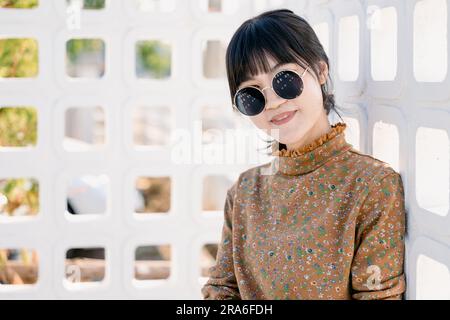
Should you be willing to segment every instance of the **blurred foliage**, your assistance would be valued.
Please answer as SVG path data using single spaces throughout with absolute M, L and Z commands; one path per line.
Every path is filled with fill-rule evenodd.
M 137 45 L 137 55 L 138 63 L 135 65 L 141 64 L 145 71 L 150 77 L 155 78 L 164 78 L 170 76 L 171 68 L 171 46 L 157 40 L 149 40 L 147 41 L 138 41 L 136 47 Z
M 14 249 L 8 249 L 0 248 L 0 285 L 4 284 L 13 285 L 33 284 L 36 283 L 38 275 L 38 256 L 36 250 L 24 248 Z
M 0 147 L 23 147 L 32 145 L 36 145 L 37 137 L 37 114 L 36 109 L 28 107 L 0 107 Z
M 0 77 L 33 77 L 37 75 L 38 71 L 38 44 L 36 40 L 28 38 L 9 38 L 0 40 Z
M 0 8 L 33 8 L 37 6 L 38 6 L 38 0 L 0 0 Z
M 86 9 L 101 9 L 105 7 L 105 0 L 84 0 L 83 8 Z
M 101 39 L 70 39 L 66 44 L 67 56 L 71 63 L 75 63 L 80 55 L 84 53 L 93 52 L 100 52 L 104 53 L 105 48 L 104 43 Z
M 143 195 L 144 201 L 144 208 L 135 208 L 135 212 L 140 213 L 167 212 L 170 210 L 170 206 L 171 182 L 170 177 L 139 177 L 136 181 L 136 189 Z
M 83 3 L 83 9 L 103 9 L 105 6 L 105 0 L 84 0 Z M 66 0 L 67 4 L 69 4 L 75 0 Z
M 7 200 L 5 204 L 3 204 L 3 208 L 0 207 L 0 213 L 5 213 L 10 216 L 16 215 L 16 209 L 20 208 L 28 215 L 34 215 L 38 213 L 39 209 L 39 186 L 36 179 L 30 179 L 21 178 L 17 179 L 0 179 L 0 196 L 5 196 Z

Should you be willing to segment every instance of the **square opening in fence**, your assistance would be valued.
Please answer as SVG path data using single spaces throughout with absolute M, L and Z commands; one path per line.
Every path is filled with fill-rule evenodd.
M 5 147 L 31 147 L 36 145 L 37 141 L 37 130 L 38 116 L 35 108 L 26 106 L 22 107 L 14 107 L 0 106 L 0 148 Z
M 161 40 L 141 40 L 136 42 L 135 47 L 135 72 L 137 78 L 142 78 L 163 80 L 171 77 L 172 53 L 172 46 L 170 42 Z
M 176 5 L 176 0 L 166 0 L 162 1 L 158 0 L 134 0 L 134 4 L 137 10 L 143 12 L 148 12 L 167 13 L 175 11 Z
M 171 246 L 167 244 L 163 245 L 152 245 L 140 246 L 136 248 L 135 253 L 135 272 L 134 276 L 135 280 L 156 280 L 167 279 L 170 277 L 171 269 Z
M 79 8 L 81 8 L 85 10 L 97 10 L 104 9 L 106 0 L 66 0 L 67 7 L 68 6 L 75 6 Z
M 217 256 L 218 248 L 218 244 L 216 243 L 208 243 L 204 245 L 203 245 L 201 249 L 200 260 L 200 277 L 199 281 L 201 282 L 205 282 L 210 276 L 210 268 L 215 265 Z
M 135 212 L 139 214 L 144 213 L 150 213 L 155 214 L 162 213 L 164 214 L 169 212 L 171 205 L 171 179 L 169 176 L 163 177 L 145 177 L 141 176 L 136 179 L 135 184 Z
M 226 197 L 227 191 L 232 185 L 234 178 L 233 176 L 221 175 L 207 175 L 203 177 L 202 194 L 202 211 L 223 211 Z
M 448 70 L 448 33 L 447 0 L 423 0 L 415 3 L 414 11 L 413 30 L 413 69 L 415 79 L 420 82 L 441 82 L 446 78 Z
M 416 290 L 416 295 L 415 299 L 420 300 L 450 300 L 450 271 L 448 266 L 424 254 L 419 254 L 417 261 L 417 266 L 416 281 L 417 285 Z
M 83 38 L 71 39 L 66 42 L 66 73 L 69 77 L 76 78 L 83 78 L 90 79 L 103 77 L 105 73 L 105 44 L 103 40 L 98 38 L 87 39 Z
M 133 137 L 134 145 L 139 147 L 162 146 L 167 145 L 170 141 L 170 137 L 172 126 L 172 119 L 171 108 L 164 106 L 146 106 L 144 107 L 137 107 L 133 108 L 133 115 L 132 119 L 133 127 Z
M 370 47 L 371 51 L 371 71 L 372 79 L 376 81 L 392 81 L 395 79 L 397 71 L 397 36 L 398 32 L 397 19 L 397 12 L 395 7 L 388 7 L 380 9 L 375 8 L 373 14 L 370 18 L 370 37 L 371 43 Z
M 106 125 L 104 108 L 97 106 L 91 107 L 70 107 L 65 112 L 65 135 L 63 143 L 63 147 L 68 151 L 90 151 L 105 144 L 106 136 Z
M 235 0 L 199 0 L 199 6 L 201 10 L 205 13 L 214 13 L 231 14 L 236 13 L 239 7 L 239 1 Z
M 356 81 L 359 74 L 359 54 L 360 56 L 359 39 L 360 25 L 358 16 L 355 15 L 339 18 L 338 41 L 338 70 L 339 78 L 343 81 Z
M 105 174 L 99 175 L 85 175 L 71 179 L 68 184 L 67 189 L 67 212 L 75 216 L 79 216 L 89 214 L 105 214 L 108 209 L 108 197 L 110 182 L 109 177 Z
M 101 247 L 86 247 L 84 248 L 72 248 L 66 251 L 65 268 L 65 279 L 69 284 L 82 283 L 95 283 L 102 282 L 105 277 L 105 271 L 106 267 L 105 258 L 105 249 Z
M 30 78 L 37 77 L 39 70 L 39 57 L 38 42 L 32 38 L 0 38 L 0 52 L 2 53 L 0 56 L 0 78 Z
M 225 79 L 226 75 L 225 60 L 225 56 L 227 44 L 224 40 L 215 40 L 203 40 L 202 45 L 203 69 L 203 76 L 207 79 Z
M 0 288 L 4 285 L 31 285 L 36 283 L 38 279 L 38 270 L 39 266 L 38 261 L 38 255 L 36 250 L 27 248 L 0 248 Z
M 33 178 L 0 178 L 0 220 L 6 218 L 16 218 L 26 216 L 36 216 L 39 212 L 39 184 L 37 179 Z
M 419 127 L 416 133 L 416 156 L 415 154 L 416 163 L 415 167 L 416 173 L 416 198 L 419 206 L 431 212 L 440 216 L 447 216 L 449 211 L 450 175 L 450 144 L 448 134 L 446 130 L 424 127 Z
M 391 165 L 394 170 L 399 171 L 400 151 L 400 147 L 399 134 L 398 127 L 394 124 L 389 123 L 382 121 L 378 121 L 374 124 L 373 131 L 373 155 L 379 159 Z
M 14 0 L 16 1 L 8 0 L 0 0 L 0 8 L 11 9 L 29 9 L 37 7 L 39 5 L 39 1 L 37 0 Z

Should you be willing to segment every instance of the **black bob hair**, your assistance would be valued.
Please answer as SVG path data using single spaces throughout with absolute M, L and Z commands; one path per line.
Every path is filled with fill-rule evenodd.
M 226 69 L 231 99 L 232 100 L 240 84 L 259 73 L 266 73 L 270 71 L 270 66 L 267 60 L 267 56 L 271 57 L 278 63 L 297 63 L 305 69 L 308 65 L 318 79 L 320 72 L 320 61 L 325 62 L 329 69 L 329 60 L 322 45 L 313 29 L 306 20 L 288 9 L 277 9 L 264 12 L 244 22 L 236 31 L 232 37 L 226 51 Z M 342 118 L 337 110 L 334 95 L 331 90 L 332 82 L 329 74 L 327 80 L 321 87 L 325 110 L 327 115 L 333 110 Z M 273 140 L 268 140 L 269 145 L 265 149 L 274 148 L 274 141 L 280 149 L 286 149 L 285 145 Z

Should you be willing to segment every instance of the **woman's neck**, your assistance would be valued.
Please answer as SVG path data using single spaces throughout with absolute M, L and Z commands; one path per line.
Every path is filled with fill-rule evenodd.
M 328 116 L 324 118 L 319 120 L 305 136 L 299 141 L 295 143 L 286 145 L 287 150 L 296 149 L 303 147 L 310 144 L 317 139 L 327 133 L 330 132 L 331 128 L 330 121 L 329 123 Z

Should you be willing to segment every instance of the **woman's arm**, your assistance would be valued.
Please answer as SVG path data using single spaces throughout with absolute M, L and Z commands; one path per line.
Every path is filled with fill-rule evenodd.
M 356 248 L 351 269 L 352 299 L 390 299 L 401 300 L 406 287 L 404 271 L 404 256 L 405 246 L 404 242 L 406 218 L 404 199 L 404 190 L 401 175 L 396 172 L 391 172 L 375 182 L 364 201 L 357 221 L 356 240 Z
M 204 300 L 236 300 L 241 299 L 234 272 L 233 255 L 232 218 L 233 204 L 233 200 L 236 184 L 236 182 L 227 192 L 224 208 L 224 220 L 221 241 L 218 245 L 218 250 L 216 260 L 216 264 L 209 269 L 210 276 L 208 280 L 201 290 Z

